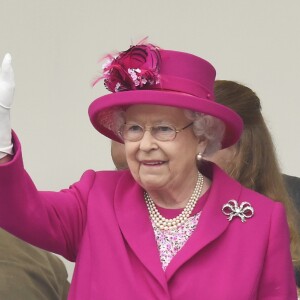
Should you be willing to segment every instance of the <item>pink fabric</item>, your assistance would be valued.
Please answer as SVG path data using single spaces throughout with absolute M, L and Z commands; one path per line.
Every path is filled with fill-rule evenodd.
M 225 106 L 215 102 L 214 97 L 214 84 L 216 72 L 213 66 L 207 61 L 201 58 L 191 54 L 183 52 L 153 48 L 152 46 L 141 45 L 132 47 L 127 51 L 122 53 L 114 60 L 110 66 L 104 68 L 104 74 L 107 70 L 109 72 L 102 77 L 106 79 L 106 85 L 110 91 L 114 91 L 117 83 L 121 84 L 125 90 L 101 96 L 93 101 L 89 107 L 89 114 L 90 120 L 96 130 L 109 138 L 119 142 L 123 142 L 114 129 L 114 111 L 120 107 L 125 107 L 130 105 L 141 104 L 163 105 L 187 109 L 194 111 L 211 115 L 216 117 L 223 121 L 226 127 L 222 143 L 222 148 L 228 147 L 236 143 L 242 133 L 243 125 L 241 117 L 234 111 Z M 131 76 L 128 73 L 128 69 L 136 68 L 140 66 L 142 73 L 149 69 L 151 74 L 152 80 L 156 80 L 158 75 L 159 83 L 156 85 L 146 85 L 137 90 Z M 158 55 L 160 55 L 160 59 L 157 61 Z
M 162 63 L 160 71 L 160 89 L 177 91 L 196 96 L 200 98 L 214 100 L 214 94 L 213 90 L 214 86 L 214 79 L 216 75 L 216 72 L 213 66 L 207 61 L 197 56 L 187 53 L 169 50 L 160 50 L 160 52 Z
M 76 260 L 76 266 L 70 292 L 69 299 L 75 300 L 104 299 L 182 300 L 193 299 L 218 300 L 222 299 L 239 300 L 253 299 L 266 300 L 290 300 L 297 299 L 295 282 L 289 248 L 289 234 L 284 210 L 281 204 L 272 201 L 252 191 L 246 189 L 223 173 L 219 168 L 213 166 L 213 181 L 207 202 L 203 210 L 197 227 L 188 241 L 172 260 L 164 273 L 162 269 L 152 227 L 143 198 L 143 192 L 133 179 L 128 171 L 85 172 L 80 181 L 68 189 L 58 192 L 38 192 L 23 168 L 20 147 L 15 136 L 16 154 L 12 162 L 0 166 L 0 225 L 20 237 L 48 250 L 56 252 L 72 260 Z M 232 199 L 251 202 L 256 214 L 244 224 L 237 217 L 230 223 L 221 212 L 222 205 Z

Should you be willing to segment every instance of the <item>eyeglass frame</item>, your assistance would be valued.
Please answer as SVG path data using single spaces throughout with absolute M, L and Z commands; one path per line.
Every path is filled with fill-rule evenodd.
M 178 133 L 193 125 L 194 122 L 192 122 L 180 129 L 178 129 L 175 127 L 171 125 L 163 124 L 159 125 L 159 124 L 152 126 L 142 126 L 138 124 L 124 123 L 120 128 L 118 131 L 119 136 L 124 140 L 135 142 L 139 141 L 143 138 L 146 131 L 149 131 L 152 137 L 159 141 L 165 142 L 169 141 L 173 141 L 176 137 Z M 134 125 L 140 127 L 143 131 L 143 133 L 139 139 L 135 140 L 126 139 L 124 138 L 122 128 L 126 125 Z M 166 126 L 171 128 L 174 129 L 174 137 L 171 139 L 164 140 L 158 139 L 152 134 L 152 129 L 160 126 Z

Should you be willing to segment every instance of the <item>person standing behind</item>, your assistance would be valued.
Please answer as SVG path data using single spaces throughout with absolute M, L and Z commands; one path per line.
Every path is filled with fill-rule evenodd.
M 234 81 L 220 80 L 216 80 L 214 87 L 216 102 L 224 105 L 230 108 L 239 114 L 243 120 L 244 124 L 244 129 L 240 139 L 236 144 L 228 148 L 220 150 L 207 158 L 216 163 L 232 177 L 245 186 L 267 196 L 272 199 L 283 203 L 286 210 L 290 230 L 291 242 L 291 249 L 294 265 L 297 269 L 299 266 L 300 253 L 299 234 L 299 214 L 295 206 L 294 201 L 299 208 L 299 195 L 300 185 L 296 188 L 295 183 L 300 181 L 294 178 L 291 186 L 291 176 L 282 176 L 277 158 L 275 149 L 270 132 L 266 124 L 262 114 L 262 109 L 259 97 L 248 87 Z M 297 279 L 298 287 L 300 284 L 300 275 L 297 271 Z
M 0 228 L 0 299 L 7 300 L 66 300 L 69 288 L 68 275 L 64 264 L 56 255 L 33 246 L 19 239 Z

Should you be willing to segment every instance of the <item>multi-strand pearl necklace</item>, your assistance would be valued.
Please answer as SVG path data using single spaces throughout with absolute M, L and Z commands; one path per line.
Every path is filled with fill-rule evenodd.
M 150 196 L 145 190 L 144 196 L 149 213 L 152 220 L 156 226 L 162 230 L 175 229 L 181 225 L 185 223 L 190 216 L 201 194 L 203 188 L 204 180 L 202 175 L 198 172 L 197 182 L 195 186 L 194 190 L 183 211 L 176 217 L 171 219 L 167 219 L 162 216 L 159 212 L 154 202 Z

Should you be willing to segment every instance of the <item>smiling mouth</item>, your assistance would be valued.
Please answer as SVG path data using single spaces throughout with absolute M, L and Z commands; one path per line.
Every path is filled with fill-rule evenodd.
M 165 163 L 165 161 L 142 161 L 141 163 L 146 166 L 159 166 Z

